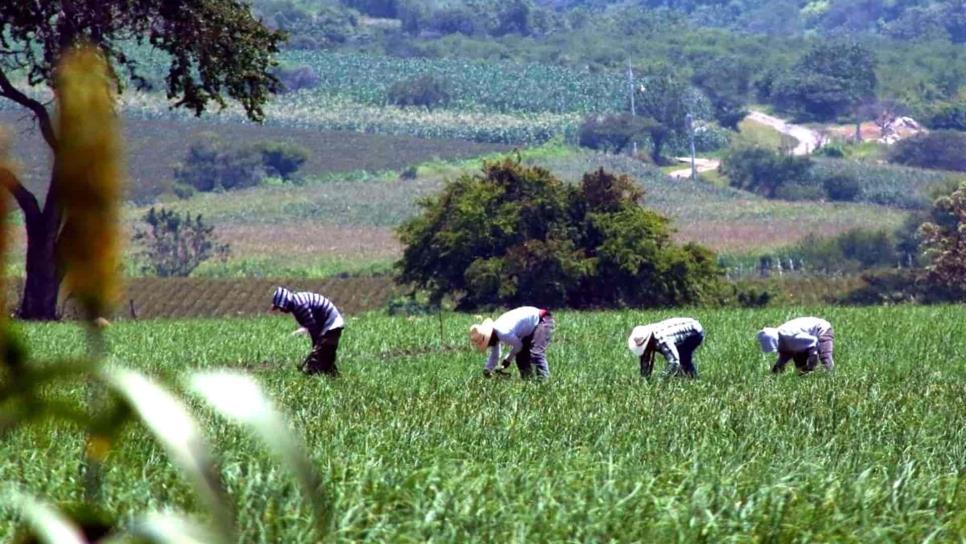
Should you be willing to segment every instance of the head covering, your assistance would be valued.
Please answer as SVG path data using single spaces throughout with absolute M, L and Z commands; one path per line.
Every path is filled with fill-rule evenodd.
M 635 355 L 639 357 L 643 354 L 653 335 L 652 327 L 648 326 L 638 326 L 633 329 L 628 339 L 628 347 Z
M 273 299 L 272 303 L 274 308 L 282 309 L 284 310 L 289 308 L 293 300 L 293 293 L 289 290 L 283 287 L 277 287 L 273 295 Z
M 762 352 L 769 353 L 777 351 L 778 345 L 778 328 L 768 328 L 766 327 L 758 332 L 757 336 Z
M 481 323 L 472 325 L 469 332 L 470 343 L 479 351 L 484 351 L 488 346 L 491 340 L 493 333 L 493 321 L 490 319 L 486 319 Z

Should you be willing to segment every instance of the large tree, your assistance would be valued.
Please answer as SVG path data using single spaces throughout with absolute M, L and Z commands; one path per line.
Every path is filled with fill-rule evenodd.
M 151 47 L 163 53 L 166 59 L 164 86 L 172 107 L 187 109 L 198 115 L 213 105 L 224 107 L 229 99 L 239 102 L 252 120 L 263 119 L 262 106 L 279 85 L 270 72 L 283 34 L 267 29 L 253 17 L 247 4 L 239 0 L 33 0 L 0 2 L 0 98 L 12 101 L 30 112 L 47 144 L 53 150 L 56 173 L 58 141 L 50 108 L 36 87 L 53 87 L 55 69 L 60 58 L 69 49 L 85 42 L 98 48 L 109 61 L 120 93 L 128 81 L 141 88 L 149 87 L 147 76 L 131 54 L 133 47 Z M 64 221 L 56 182 L 51 182 L 43 203 L 8 170 L 1 170 L 0 181 L 23 210 L 27 236 L 26 279 L 19 314 L 24 319 L 55 319 L 61 274 L 56 265 L 57 248 Z

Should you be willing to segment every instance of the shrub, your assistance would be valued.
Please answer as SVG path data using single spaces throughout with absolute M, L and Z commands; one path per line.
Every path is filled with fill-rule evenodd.
M 276 176 L 290 181 L 293 174 L 305 163 L 309 156 L 309 151 L 298 145 L 282 142 L 263 142 L 236 149 L 228 149 L 216 134 L 206 133 L 200 140 L 192 144 L 184 161 L 176 166 L 174 175 L 177 182 L 203 192 L 238 189 L 255 186 L 265 177 Z
M 143 255 L 147 261 L 143 269 L 160 277 L 186 277 L 203 262 L 213 258 L 225 259 L 230 253 L 230 245 L 218 243 L 215 238 L 214 227 L 203 221 L 201 214 L 192 218 L 190 214 L 180 215 L 173 211 L 161 208 L 156 211 L 153 207 L 141 218 L 147 226 L 136 229 L 134 241 L 143 245 Z
M 205 133 L 198 141 L 191 145 L 184 161 L 175 168 L 174 177 L 178 182 L 191 186 L 200 191 L 208 191 L 249 187 L 256 185 L 264 174 L 261 155 L 253 148 L 234 150 L 227 149 L 219 137 L 211 133 Z
M 809 271 L 826 273 L 846 273 L 875 268 L 895 266 L 898 262 L 900 257 L 896 249 L 896 242 L 893 235 L 885 231 L 875 231 L 863 229 L 853 229 L 838 236 L 830 238 L 821 238 L 814 235 L 809 235 L 793 248 L 790 252 L 794 258 L 801 260 Z
M 509 161 L 484 166 L 482 174 L 466 175 L 446 185 L 441 194 L 421 202 L 422 214 L 402 224 L 397 231 L 406 248 L 398 265 L 401 281 L 429 291 L 434 301 L 451 294 L 462 309 L 494 304 L 513 305 L 526 303 L 550 307 L 659 306 L 718 301 L 722 292 L 721 273 L 711 252 L 697 245 L 676 246 L 672 241 L 667 219 L 639 205 L 643 192 L 629 177 L 613 175 L 601 170 L 585 175 L 579 187 L 565 184 L 544 169 Z
M 300 145 L 283 142 L 266 142 L 258 145 L 256 149 L 261 153 L 262 163 L 269 174 L 278 176 L 287 180 L 306 162 L 309 156 L 309 151 Z
M 861 193 L 861 185 L 857 179 L 848 175 L 834 175 L 825 178 L 822 182 L 825 192 L 832 201 L 847 201 L 849 202 L 857 200 Z
M 399 106 L 420 106 L 430 109 L 448 104 L 451 98 L 444 82 L 430 75 L 423 75 L 418 77 L 400 81 L 393 84 L 388 93 L 389 102 Z
M 966 172 L 966 132 L 949 130 L 939 130 L 927 134 L 923 134 L 901 141 L 895 145 L 889 155 L 889 161 L 913 166 Z
M 779 188 L 785 185 L 795 184 L 806 185 L 807 175 L 812 163 L 807 157 L 786 156 L 764 148 L 757 147 L 737 148 L 728 153 L 722 162 L 720 171 L 729 178 L 729 183 L 732 187 L 758 193 L 768 198 L 780 198 Z M 790 196 L 800 195 L 803 189 L 789 188 L 784 192 Z
M 311 66 L 298 66 L 289 68 L 280 68 L 275 71 L 275 75 L 282 84 L 282 93 L 296 92 L 305 89 L 316 89 L 322 81 L 317 72 Z
M 814 153 L 817 155 L 830 158 L 844 158 L 846 154 L 845 149 L 843 144 L 836 142 L 832 142 L 821 147 Z

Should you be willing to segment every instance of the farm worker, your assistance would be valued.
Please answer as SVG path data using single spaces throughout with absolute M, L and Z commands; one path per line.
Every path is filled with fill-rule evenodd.
M 694 378 L 698 375 L 693 356 L 694 352 L 703 342 L 705 335 L 702 325 L 696 319 L 679 317 L 667 319 L 656 323 L 634 327 L 628 339 L 628 348 L 640 359 L 640 372 L 642 377 L 650 377 L 653 367 L 655 352 L 660 351 L 666 360 L 664 376 L 683 375 Z
M 292 334 L 308 334 L 311 338 L 313 349 L 301 365 L 301 370 L 307 374 L 322 373 L 337 377 L 336 355 L 344 324 L 343 318 L 337 308 L 330 300 L 319 294 L 308 292 L 293 292 L 283 287 L 278 287 L 273 294 L 272 310 L 292 314 L 301 327 Z
M 772 372 L 780 373 L 789 360 L 793 360 L 799 372 L 804 373 L 814 370 L 820 360 L 828 372 L 834 369 L 833 354 L 834 331 L 828 321 L 815 317 L 801 317 L 789 321 L 776 328 L 765 328 L 758 332 L 757 337 L 763 353 L 778 352 L 779 358 L 772 368 Z
M 495 372 L 502 373 L 515 360 L 522 378 L 532 377 L 534 366 L 539 378 L 549 378 L 549 369 L 546 357 L 546 350 L 551 341 L 555 322 L 549 310 L 528 306 L 514 309 L 503 314 L 495 321 L 488 319 L 471 327 L 469 333 L 470 342 L 480 353 L 490 347 L 490 354 L 484 368 L 484 376 L 489 377 Z M 501 344 L 506 344 L 510 349 L 501 363 Z

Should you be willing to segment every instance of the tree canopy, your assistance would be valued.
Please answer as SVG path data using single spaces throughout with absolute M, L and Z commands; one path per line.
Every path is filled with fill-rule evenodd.
M 238 101 L 253 121 L 264 117 L 262 106 L 280 86 L 271 71 L 283 34 L 266 28 L 252 16 L 248 5 L 240 0 L 35 0 L 0 2 L 0 98 L 9 100 L 28 110 L 36 120 L 42 135 L 57 157 L 59 146 L 48 106 L 32 87 L 43 86 L 53 89 L 59 60 L 69 51 L 83 44 L 93 47 L 107 60 L 114 92 L 121 92 L 128 81 L 143 89 L 151 86 L 135 51 L 149 46 L 165 57 L 164 88 L 173 107 L 187 109 L 199 115 L 212 106 L 225 106 L 228 100 Z M 0 172 L 4 187 L 12 194 L 24 213 L 27 236 L 26 278 L 19 315 L 34 319 L 56 319 L 56 305 L 61 276 L 54 263 L 62 231 L 63 215 L 56 182 L 51 183 L 44 205 L 9 172 Z
M 464 308 L 501 304 L 532 304 L 554 307 L 658 306 L 700 303 L 712 300 L 720 293 L 720 273 L 712 252 L 693 244 L 678 246 L 672 241 L 667 219 L 639 205 L 644 192 L 632 179 L 600 170 L 585 175 L 579 185 L 565 184 L 546 170 L 510 161 L 486 165 L 480 174 L 467 174 L 448 184 L 439 195 L 421 201 L 422 213 L 400 226 L 398 233 L 406 248 L 399 264 L 400 280 L 427 290 L 436 301 L 449 294 Z

